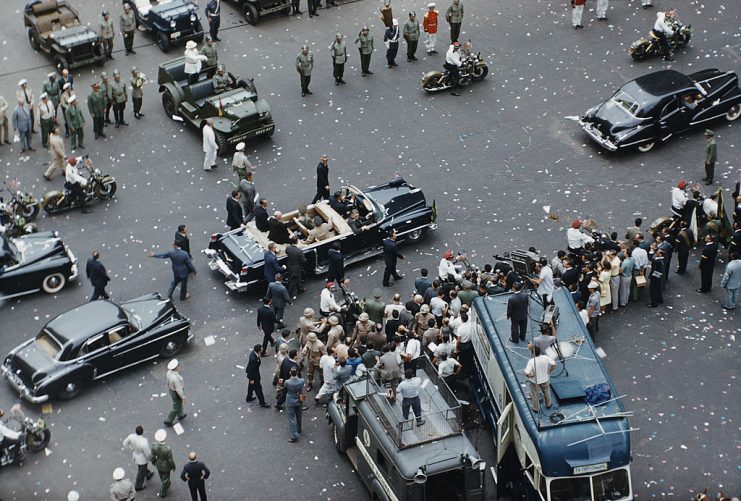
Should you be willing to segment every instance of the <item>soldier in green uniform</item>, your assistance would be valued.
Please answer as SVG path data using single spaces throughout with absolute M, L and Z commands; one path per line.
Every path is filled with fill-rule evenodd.
M 705 148 L 705 165 L 706 177 L 702 179 L 706 181 L 706 185 L 711 185 L 713 182 L 715 164 L 717 160 L 717 147 L 714 136 L 714 132 L 710 129 L 706 129 L 705 134 L 706 143 Z
M 131 9 L 131 5 L 127 1 L 123 6 L 124 10 L 120 17 L 120 27 L 124 41 L 125 51 L 125 55 L 136 54 L 135 50 L 133 48 L 135 29 L 136 31 L 136 22 L 134 14 Z
M 170 486 L 170 475 L 176 468 L 171 449 L 165 442 L 167 434 L 164 429 L 158 429 L 154 436 L 156 442 L 151 445 L 151 461 L 157 470 L 161 481 L 161 487 L 159 495 L 162 498 L 166 497 L 166 493 Z
M 308 214 L 306 205 L 301 205 L 298 209 L 298 220 L 303 226 L 309 230 L 314 229 L 315 225 L 314 224 L 314 220 L 312 216 Z
M 113 50 L 114 35 L 115 35 L 113 22 L 110 18 L 108 10 L 102 10 L 102 18 L 99 25 L 99 34 L 102 40 L 107 59 L 113 60 L 112 52 Z
M 370 320 L 376 324 L 383 323 L 385 304 L 381 299 L 383 292 L 378 288 L 376 288 L 372 291 L 373 299 L 365 301 L 364 312 L 368 314 Z
M 407 61 L 417 61 L 416 54 L 420 32 L 420 26 L 418 21 L 414 12 L 409 12 L 409 20 L 404 24 L 403 31 L 403 36 L 407 44 Z
M 113 71 L 114 79 L 109 85 L 107 96 L 108 101 L 112 103 L 114 111 L 115 128 L 117 128 L 121 125 L 129 125 L 124 120 L 124 111 L 128 97 L 128 92 L 125 82 L 121 80 L 120 72 L 117 69 Z
M 140 72 L 138 72 L 136 67 L 132 67 L 131 72 L 132 77 L 131 77 L 130 81 L 134 115 L 136 119 L 139 119 L 145 115 L 140 111 L 141 109 L 143 97 L 143 86 L 146 82 L 146 78 L 144 74 Z
M 71 151 L 74 152 L 77 147 L 84 149 L 84 130 L 85 120 L 81 110 L 78 105 L 76 96 L 74 95 L 68 99 L 68 106 L 66 112 L 66 118 L 69 128 L 71 144 Z
M 450 26 L 451 43 L 458 41 L 464 10 L 463 6 L 460 2 L 460 0 L 453 0 L 452 4 L 447 9 L 445 17 Z
M 231 81 L 230 76 L 226 74 L 225 69 L 223 65 L 218 65 L 216 73 L 211 80 L 213 87 L 215 93 L 219 93 L 227 91 L 231 88 Z
M 310 95 L 313 93 L 308 89 L 311 79 L 311 74 L 313 67 L 313 55 L 310 51 L 308 46 L 304 45 L 301 50 L 301 53 L 297 56 L 295 66 L 300 76 L 302 96 Z
M 59 105 L 61 96 L 61 90 L 58 85 L 56 81 L 56 72 L 52 72 L 47 75 L 48 79 L 43 83 L 42 88 L 42 92 L 45 92 L 52 103 L 54 107 L 55 118 L 56 117 L 57 109 Z
M 211 36 L 207 34 L 206 39 L 206 45 L 203 46 L 200 51 L 200 54 L 206 56 L 207 59 L 203 65 L 207 70 L 207 77 L 212 78 L 217 71 L 218 59 L 217 49 L 214 44 Z
M 101 82 L 100 87 L 102 92 L 106 99 L 104 119 L 104 127 L 108 124 L 112 123 L 110 119 L 110 111 L 112 107 L 112 101 L 109 96 L 110 94 L 110 82 L 106 72 L 104 70 L 101 74 Z
M 374 49 L 373 42 L 373 36 L 369 31 L 368 26 L 364 26 L 356 38 L 355 43 L 359 50 L 360 55 L 362 76 L 371 75 L 374 73 L 369 70 L 369 66 L 372 53 Z
M 347 83 L 343 79 L 344 71 L 344 67 L 347 60 L 347 52 L 346 45 L 342 33 L 337 33 L 335 41 L 329 47 L 333 61 L 333 75 L 335 79 L 335 85 L 343 84 Z
M 49 135 L 55 124 L 56 119 L 55 114 L 55 109 L 52 102 L 48 97 L 47 92 L 42 92 L 38 109 L 39 111 L 39 117 L 42 139 L 42 145 L 45 149 L 49 147 Z
M 87 106 L 93 120 L 94 138 L 97 139 L 100 137 L 106 137 L 103 131 L 104 123 L 104 117 L 106 110 L 107 99 L 98 82 L 94 82 L 92 85 L 92 90 L 87 99 Z

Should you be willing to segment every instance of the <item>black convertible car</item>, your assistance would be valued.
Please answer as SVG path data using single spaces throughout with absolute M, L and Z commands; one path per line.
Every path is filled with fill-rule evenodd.
M 307 258 L 304 274 L 321 274 L 327 272 L 327 253 L 333 242 L 339 242 L 346 266 L 382 253 L 382 241 L 392 230 L 396 230 L 399 242 L 417 242 L 428 231 L 436 229 L 436 206 L 427 205 L 423 192 L 399 178 L 385 184 L 362 190 L 352 186 L 342 189 L 348 200 L 354 195 L 354 205 L 362 218 L 366 218 L 367 230 L 354 234 L 346 219 L 332 208 L 326 200 L 308 206 L 307 213 L 313 217 L 318 216 L 332 228 L 327 239 L 307 244 L 302 239 L 298 244 Z M 222 273 L 227 279 L 226 285 L 231 290 L 244 291 L 253 285 L 264 281 L 263 256 L 269 242 L 266 233 L 259 231 L 252 220 L 247 226 L 224 233 L 212 235 L 209 248 L 202 251 L 209 259 L 209 267 Z M 291 232 L 301 233 L 304 240 L 310 233 L 297 219 L 298 211 L 283 213 L 283 221 Z M 279 245 L 278 262 L 283 264 L 286 258 L 283 245 Z
M 163 52 L 167 52 L 172 44 L 180 43 L 190 40 L 201 43 L 204 37 L 203 27 L 198 15 L 198 4 L 190 0 L 161 0 L 157 1 L 143 0 L 121 0 L 124 4 L 128 3 L 131 7 L 136 19 L 137 25 L 155 34 L 158 48 Z
M 671 70 L 664 70 L 646 75 L 625 84 L 606 102 L 587 111 L 579 122 L 585 132 L 595 141 L 609 151 L 636 147 L 640 152 L 648 152 L 658 143 L 664 142 L 673 136 L 695 126 L 723 116 L 730 122 L 741 117 L 741 91 L 737 76 L 734 72 L 709 69 L 687 75 Z
M 42 290 L 47 293 L 54 294 L 62 290 L 67 283 L 75 279 L 78 273 L 77 259 L 72 252 L 60 239 L 57 232 L 46 231 L 25 235 L 15 238 L 8 238 L 0 232 L 0 299 L 8 299 Z
M 156 292 L 124 302 L 120 306 L 108 300 L 93 301 L 57 316 L 45 325 L 37 336 L 12 350 L 6 358 L 0 370 L 22 397 L 34 403 L 44 402 L 52 398 L 67 400 L 77 396 L 85 384 L 151 359 L 174 357 L 192 338 L 189 320 L 178 313 L 170 300 L 164 299 Z

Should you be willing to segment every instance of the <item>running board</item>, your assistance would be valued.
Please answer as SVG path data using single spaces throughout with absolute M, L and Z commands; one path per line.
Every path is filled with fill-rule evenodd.
M 41 289 L 42 288 L 37 288 L 28 291 L 14 294 L 5 296 L 0 296 L 0 301 L 2 301 L 26 295 L 35 293 L 40 291 Z

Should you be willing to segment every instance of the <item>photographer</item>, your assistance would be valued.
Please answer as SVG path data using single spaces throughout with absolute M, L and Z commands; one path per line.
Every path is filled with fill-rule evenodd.
M 540 335 L 533 338 L 532 342 L 528 344 L 528 348 L 532 350 L 534 346 L 539 348 L 541 353 L 546 354 L 547 349 L 553 346 L 558 354 L 557 341 L 557 334 L 555 325 L 552 323 L 544 323 L 540 325 Z

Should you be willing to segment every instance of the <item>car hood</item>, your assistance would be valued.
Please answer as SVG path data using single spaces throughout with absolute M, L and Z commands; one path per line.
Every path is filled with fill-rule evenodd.
M 271 113 L 271 106 L 264 100 L 252 101 L 256 94 L 240 88 L 208 98 L 207 100 L 215 109 L 221 109 L 222 117 L 235 121 L 244 118 L 250 118 L 263 113 Z
M 180 0 L 174 0 L 174 1 L 154 6 L 150 9 L 149 13 L 154 13 L 158 16 L 164 19 L 169 19 L 185 15 L 189 15 L 192 11 L 196 10 L 195 6 L 191 3 Z
M 410 185 L 400 177 L 387 183 L 365 189 L 363 193 L 384 208 L 385 216 L 391 217 L 411 212 L 418 209 L 422 209 L 426 207 L 426 201 L 424 195 L 421 190 Z
M 74 27 L 65 28 L 55 31 L 50 35 L 56 42 L 65 47 L 70 47 L 97 41 L 100 36 L 87 25 L 72 26 Z
M 641 119 L 635 117 L 631 115 L 612 100 L 608 100 L 594 110 L 587 113 L 584 118 L 584 121 L 593 123 L 597 128 L 603 132 L 613 136 L 627 129 L 635 127 L 641 123 Z
M 163 300 L 160 294 L 155 292 L 132 299 L 122 303 L 122 306 L 137 317 L 142 329 L 146 329 L 163 317 L 167 315 L 175 309 L 170 301 L 166 299 Z
M 21 254 L 21 264 L 27 264 L 34 263 L 60 253 L 64 251 L 64 245 L 61 240 L 51 232 L 43 232 L 34 234 L 22 236 L 12 240 Z
M 220 240 L 221 245 L 228 255 L 237 258 L 244 265 L 253 265 L 257 263 L 261 263 L 264 259 L 264 250 L 256 240 L 250 236 L 248 232 L 244 230 L 238 230 L 235 232 L 230 232 L 223 234 Z
M 14 349 L 5 360 L 5 364 L 13 373 L 18 375 L 23 382 L 30 387 L 40 382 L 54 365 L 56 361 L 50 357 L 36 344 L 35 339 L 31 339 Z

